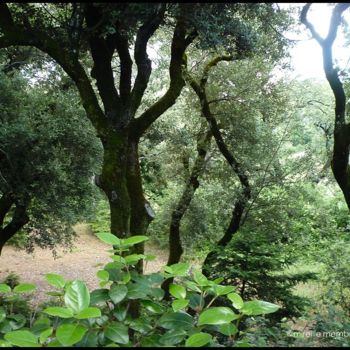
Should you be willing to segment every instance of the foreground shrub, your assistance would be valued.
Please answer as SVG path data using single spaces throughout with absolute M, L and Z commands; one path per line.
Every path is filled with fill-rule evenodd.
M 47 282 L 57 289 L 47 294 L 57 297 L 60 302 L 59 306 L 49 306 L 43 309 L 35 320 L 28 323 L 23 315 L 14 315 L 10 310 L 0 309 L 0 346 L 59 346 L 82 346 L 86 347 L 107 346 L 145 346 L 149 347 L 174 346 L 198 347 L 205 346 L 249 346 L 248 341 L 240 334 L 239 327 L 242 318 L 276 312 L 280 306 L 259 300 L 245 301 L 235 292 L 235 286 L 221 285 L 222 278 L 210 281 L 198 270 L 190 271 L 190 264 L 180 263 L 164 267 L 163 272 L 144 275 L 137 273 L 133 267 L 141 259 L 148 261 L 155 257 L 141 254 L 125 255 L 130 247 L 146 240 L 146 236 L 135 236 L 125 239 L 119 239 L 111 234 L 101 233 L 97 236 L 103 241 L 112 245 L 112 262 L 106 264 L 97 274 L 100 280 L 100 288 L 89 292 L 84 282 L 79 280 L 67 281 L 61 276 L 56 274 L 46 274 Z M 35 286 L 27 284 L 21 284 L 12 289 L 6 284 L 0 284 L 0 292 L 6 294 L 31 292 Z M 160 286 L 166 278 L 175 278 L 169 289 L 171 301 L 164 300 L 164 292 Z M 230 307 L 212 306 L 218 297 L 228 299 Z M 12 322 L 17 317 L 21 322 Z

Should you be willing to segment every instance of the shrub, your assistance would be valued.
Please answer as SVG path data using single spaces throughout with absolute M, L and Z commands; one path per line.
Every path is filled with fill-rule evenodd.
M 263 301 L 255 300 L 244 302 L 235 291 L 235 287 L 221 285 L 222 278 L 210 281 L 198 270 L 190 271 L 190 264 L 180 263 L 164 267 L 163 272 L 146 275 L 139 274 L 133 268 L 140 259 L 149 260 L 155 257 L 139 254 L 125 255 L 130 247 L 149 239 L 144 236 L 135 236 L 125 239 L 120 239 L 108 233 L 101 233 L 97 235 L 102 241 L 113 245 L 112 260 L 96 273 L 100 280 L 100 288 L 89 292 L 84 282 L 79 280 L 67 281 L 61 276 L 56 274 L 47 274 L 46 279 L 56 290 L 48 294 L 58 298 L 61 302 L 60 306 L 51 306 L 44 308 L 30 328 L 23 328 L 25 323 L 12 327 L 9 319 L 17 316 L 6 310 L 0 308 L 0 346 L 82 346 L 86 347 L 107 346 L 182 346 L 191 347 L 224 345 L 225 346 L 245 346 L 249 345 L 246 339 L 240 334 L 239 325 L 243 318 L 275 312 L 280 306 Z M 21 284 L 13 289 L 2 283 L 0 291 L 7 294 L 31 291 L 34 286 Z M 168 278 L 174 278 L 174 283 L 170 284 L 171 301 L 165 300 L 161 283 Z M 220 297 L 226 298 L 230 302 L 230 307 L 213 307 L 213 302 Z M 19 316 L 22 321 L 24 316 Z

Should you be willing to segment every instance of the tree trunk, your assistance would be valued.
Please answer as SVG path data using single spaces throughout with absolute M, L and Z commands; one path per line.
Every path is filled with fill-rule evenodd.
M 145 235 L 146 232 L 150 223 L 154 217 L 153 211 L 150 205 L 144 196 L 139 159 L 138 149 L 139 139 L 129 139 L 128 148 L 127 178 L 127 185 L 130 201 L 130 233 L 132 236 L 139 235 Z M 141 243 L 134 246 L 134 252 L 138 254 L 144 254 L 144 243 Z M 141 259 L 136 266 L 138 271 L 142 274 L 143 268 L 143 262 Z
M 181 221 L 189 206 L 199 185 L 198 177 L 202 174 L 205 167 L 205 161 L 212 135 L 210 129 L 205 132 L 206 126 L 203 122 L 197 144 L 197 150 L 198 154 L 194 165 L 180 199 L 172 213 L 170 226 L 169 239 L 169 255 L 167 263 L 168 266 L 179 262 L 183 253 L 183 247 L 182 249 L 180 230 Z M 169 285 L 173 282 L 173 277 L 163 281 L 162 288 L 166 293 L 167 298 L 169 295 Z

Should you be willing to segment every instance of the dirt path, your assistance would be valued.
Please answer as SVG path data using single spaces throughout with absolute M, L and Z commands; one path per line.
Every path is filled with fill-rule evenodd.
M 45 273 L 56 273 L 62 275 L 66 280 L 79 279 L 85 281 L 90 290 L 99 288 L 96 272 L 103 267 L 104 264 L 111 261 L 108 251 L 111 247 L 105 244 L 92 235 L 88 233 L 84 225 L 78 225 L 74 228 L 79 235 L 72 252 L 65 252 L 59 249 L 57 259 L 53 258 L 51 251 L 37 248 L 32 255 L 13 247 L 5 246 L 0 257 L 0 282 L 11 273 L 19 274 L 21 282 L 34 283 L 37 287 L 37 291 L 33 303 L 37 304 L 49 298 L 44 292 L 55 289 L 46 283 Z M 167 252 L 154 248 L 156 247 L 146 246 L 146 253 L 156 255 L 158 259 L 147 264 L 145 271 L 146 273 L 159 271 L 162 266 L 166 264 Z

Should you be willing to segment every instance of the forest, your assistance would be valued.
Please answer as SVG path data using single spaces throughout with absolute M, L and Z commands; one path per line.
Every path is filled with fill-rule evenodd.
M 0 15 L 0 347 L 349 347 L 350 343 L 350 179 L 349 58 L 338 56 L 334 45 L 342 35 L 346 49 L 350 46 L 348 3 L 328 3 L 329 22 L 324 23 L 325 35 L 314 23 L 316 4 L 242 3 L 74 3 L 1 3 Z M 295 78 L 291 52 L 300 33 L 316 46 L 323 65 L 322 78 Z

